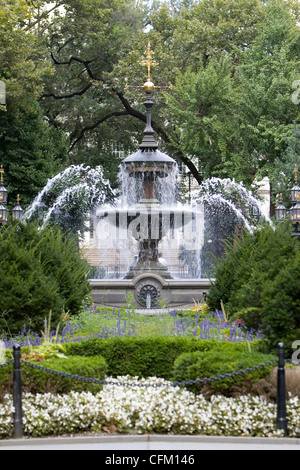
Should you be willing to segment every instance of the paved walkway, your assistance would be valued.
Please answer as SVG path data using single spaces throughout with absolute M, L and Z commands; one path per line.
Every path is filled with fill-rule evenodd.
M 87 436 L 73 437 L 51 438 L 27 439 L 0 440 L 0 451 L 5 450 L 92 450 L 113 451 L 117 450 L 124 451 L 153 451 L 153 450 L 173 452 L 175 456 L 178 451 L 221 450 L 300 450 L 300 439 L 290 438 L 269 438 L 225 437 L 194 436 L 146 435 L 115 435 L 113 436 Z
M 135 311 L 142 314 L 152 315 L 156 315 L 167 314 L 172 312 L 175 310 L 180 312 L 182 310 L 184 311 L 187 310 L 195 306 L 193 305 L 182 305 L 178 306 L 162 308 L 156 308 L 146 309 L 148 308 L 135 307 Z M 197 313 L 196 310 L 195 313 Z
M 158 315 L 170 313 L 176 310 L 176 311 L 187 310 L 188 310 L 195 306 L 191 304 L 189 305 L 179 305 L 171 307 L 159 308 L 152 308 L 148 309 L 144 307 L 137 307 L 139 306 L 134 307 L 134 310 L 138 313 L 148 315 Z M 110 306 L 108 306 L 97 304 L 96 306 L 100 308 L 107 308 Z M 196 310 L 195 313 L 197 313 Z

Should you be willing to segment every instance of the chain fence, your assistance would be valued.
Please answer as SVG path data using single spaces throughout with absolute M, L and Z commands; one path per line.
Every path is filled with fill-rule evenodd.
M 253 371 L 259 370 L 276 363 L 278 359 L 274 359 L 265 363 L 234 372 L 228 373 L 221 375 L 199 379 L 193 380 L 183 381 L 179 381 L 160 383 L 150 383 L 128 382 L 120 382 L 110 381 L 103 379 L 95 379 L 88 377 L 69 374 L 65 373 L 61 371 L 57 371 L 34 364 L 27 361 L 21 360 L 21 363 L 33 368 L 42 370 L 49 373 L 54 374 L 65 377 L 97 384 L 108 385 L 112 385 L 138 387 L 175 387 L 186 386 L 209 383 L 219 380 L 224 380 L 230 378 L 232 378 L 249 373 Z
M 161 383 L 143 383 L 130 381 L 130 382 L 111 381 L 104 379 L 95 379 L 91 377 L 80 376 L 59 371 L 44 367 L 22 359 L 19 362 L 31 368 L 38 369 L 48 373 L 76 380 L 84 381 L 86 382 L 104 385 L 110 385 L 138 387 L 176 387 L 187 386 L 210 383 L 216 381 L 229 379 L 256 371 L 277 363 L 277 359 L 263 363 L 262 364 L 233 372 L 221 375 L 184 381 L 168 381 Z M 0 365 L 0 369 L 14 363 L 14 359 L 5 363 Z
M 286 412 L 286 398 L 285 375 L 285 363 L 291 363 L 292 361 L 284 358 L 284 343 L 278 343 L 278 358 L 264 363 L 237 371 L 216 376 L 201 378 L 195 380 L 177 381 L 168 381 L 155 383 L 147 382 L 126 381 L 99 379 L 71 374 L 66 373 L 62 371 L 53 370 L 31 362 L 21 359 L 21 346 L 15 345 L 13 349 L 13 359 L 5 363 L 0 365 L 0 369 L 13 364 L 13 384 L 14 418 L 14 437 L 18 438 L 23 436 L 22 419 L 22 394 L 21 365 L 41 370 L 48 373 L 65 377 L 70 379 L 83 381 L 96 384 L 132 387 L 156 387 L 186 387 L 196 385 L 211 383 L 215 381 L 233 378 L 259 370 L 272 365 L 278 364 L 277 381 L 277 428 L 283 430 L 285 435 L 288 435 Z

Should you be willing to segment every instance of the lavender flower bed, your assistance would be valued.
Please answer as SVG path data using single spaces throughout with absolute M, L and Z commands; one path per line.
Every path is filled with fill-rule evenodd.
M 90 338 L 100 338 L 104 339 L 119 336 L 134 336 L 138 337 L 148 335 L 151 327 L 155 329 L 153 334 L 176 336 L 191 336 L 201 339 L 214 339 L 233 342 L 253 341 L 263 337 L 261 332 L 245 331 L 242 321 L 228 322 L 221 311 L 213 312 L 205 316 L 196 313 L 192 315 L 187 315 L 177 310 L 153 317 L 148 317 L 137 313 L 133 310 L 125 309 L 93 309 L 89 308 L 75 319 L 69 319 L 59 333 L 55 330 L 51 331 L 46 341 L 61 344 L 81 341 Z M 30 330 L 24 325 L 23 331 L 14 338 L 2 338 L 5 348 L 10 349 L 17 343 L 22 347 L 27 346 L 40 346 L 45 340 L 45 333 L 38 334 Z
M 222 311 L 211 312 L 206 318 L 196 313 L 193 317 L 183 316 L 185 317 L 179 317 L 177 312 L 171 313 L 177 320 L 174 326 L 173 334 L 177 336 L 190 336 L 192 335 L 200 339 L 211 339 L 226 340 L 231 342 L 252 341 L 263 338 L 261 332 L 256 332 L 252 329 L 249 331 L 245 331 L 242 320 L 231 322 L 226 321 L 222 312 Z

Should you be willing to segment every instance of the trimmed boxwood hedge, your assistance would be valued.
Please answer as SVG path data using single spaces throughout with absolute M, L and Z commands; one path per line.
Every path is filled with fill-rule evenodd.
M 43 369 L 34 368 L 26 364 L 22 363 L 21 367 L 22 385 L 23 392 L 40 393 L 68 393 L 71 391 L 84 391 L 97 392 L 102 390 L 102 385 L 65 377 L 42 370 Z M 37 363 L 40 367 L 62 372 L 69 374 L 103 380 L 106 376 L 107 366 L 105 359 L 100 356 L 95 357 L 71 356 L 67 358 L 54 358 Z M 12 393 L 13 373 L 13 365 L 11 364 L 0 369 L 0 399 L 7 393 Z
M 215 340 L 200 340 L 195 338 L 173 337 L 140 338 L 132 337 L 115 337 L 108 339 L 102 339 L 96 338 L 84 340 L 80 342 L 68 344 L 66 350 L 66 355 L 87 356 L 96 356 L 100 355 L 104 357 L 107 363 L 107 374 L 114 377 L 121 375 L 127 375 L 142 377 L 156 376 L 169 380 L 173 380 L 173 369 L 175 360 L 183 353 L 190 353 L 198 351 L 207 353 L 215 348 L 240 352 L 248 350 L 248 345 L 244 343 L 219 342 Z M 257 348 L 256 344 L 252 342 L 251 347 L 253 351 Z
M 219 376 L 243 370 L 266 363 L 277 359 L 275 355 L 267 355 L 259 352 L 246 349 L 242 350 L 238 350 L 233 347 L 223 347 L 221 342 L 219 346 L 217 345 L 208 351 L 198 351 L 190 353 L 184 353 L 177 358 L 174 364 L 174 369 L 173 380 L 178 381 L 187 381 Z M 267 376 L 276 364 L 274 363 L 263 368 L 252 371 L 248 373 L 220 380 L 213 381 L 209 383 L 210 388 L 215 392 L 220 392 L 223 394 L 231 394 L 235 385 L 244 383 L 246 381 L 253 383 Z M 201 393 L 203 390 L 203 384 L 188 386 L 188 389 L 196 393 Z

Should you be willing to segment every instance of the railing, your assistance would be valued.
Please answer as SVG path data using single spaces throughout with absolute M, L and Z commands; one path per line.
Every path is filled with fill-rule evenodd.
M 186 381 L 176 382 L 146 384 L 129 382 L 110 382 L 106 380 L 97 379 L 69 374 L 59 371 L 57 371 L 40 366 L 21 359 L 21 348 L 18 344 L 13 346 L 13 360 L 1 365 L 0 368 L 7 366 L 13 363 L 13 403 L 14 409 L 13 424 L 14 428 L 13 437 L 18 438 L 23 437 L 23 430 L 22 419 L 23 415 L 22 408 L 22 391 L 21 368 L 21 364 L 34 368 L 41 369 L 49 373 L 97 384 L 108 385 L 148 387 L 174 387 L 208 383 L 238 376 L 246 374 L 255 370 L 261 369 L 273 364 L 278 363 L 277 381 L 277 407 L 276 428 L 283 431 L 286 437 L 288 434 L 288 426 L 286 410 L 286 396 L 285 373 L 285 358 L 284 343 L 278 343 L 278 358 L 256 366 L 218 376 Z
M 104 266 L 95 267 L 91 270 L 90 277 L 92 279 L 123 279 L 128 272 L 129 266 L 121 264 L 107 264 Z M 182 279 L 188 279 L 193 278 L 198 279 L 200 275 L 197 270 L 191 270 L 185 265 L 177 264 L 175 265 L 171 264 L 167 266 L 169 271 L 175 278 Z

